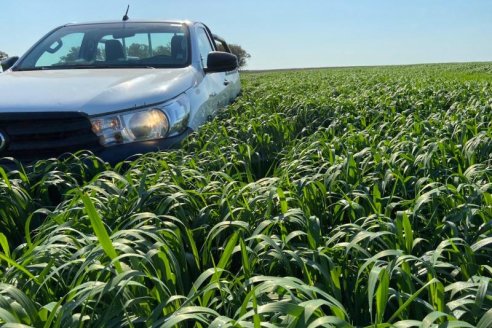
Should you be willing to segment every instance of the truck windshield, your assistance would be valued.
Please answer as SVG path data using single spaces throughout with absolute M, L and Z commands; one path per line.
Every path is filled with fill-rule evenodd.
M 34 47 L 29 52 L 14 69 L 23 71 L 28 70 L 81 69 L 116 68 L 176 68 L 188 66 L 190 62 L 189 39 L 187 27 L 183 24 L 159 23 L 123 22 L 119 23 L 108 23 L 73 25 L 63 27 L 56 30 L 44 38 Z

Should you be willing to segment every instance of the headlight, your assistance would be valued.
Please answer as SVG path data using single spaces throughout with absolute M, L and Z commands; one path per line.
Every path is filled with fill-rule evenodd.
M 163 138 L 178 134 L 186 128 L 188 121 L 190 110 L 190 104 L 187 95 L 182 95 L 165 104 L 138 110 L 91 118 L 92 128 L 93 132 L 99 136 L 102 145 L 107 146 Z

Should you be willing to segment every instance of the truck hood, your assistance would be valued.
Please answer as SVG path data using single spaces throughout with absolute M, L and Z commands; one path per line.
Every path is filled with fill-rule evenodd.
M 0 112 L 31 112 L 76 111 L 83 112 L 89 115 L 96 115 L 164 102 L 177 96 L 193 86 L 196 78 L 195 70 L 191 66 L 186 68 L 172 69 L 87 69 L 65 70 L 29 71 L 10 71 L 0 74 Z

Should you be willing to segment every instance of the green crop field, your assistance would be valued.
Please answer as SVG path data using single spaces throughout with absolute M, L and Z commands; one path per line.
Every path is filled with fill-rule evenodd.
M 135 161 L 110 168 L 87 153 L 37 163 L 34 167 L 7 171 L 0 169 L 0 325 L 7 327 L 424 327 L 492 327 L 492 64 L 488 63 L 286 71 L 242 74 L 243 96 L 195 134 L 177 151 L 146 155 Z

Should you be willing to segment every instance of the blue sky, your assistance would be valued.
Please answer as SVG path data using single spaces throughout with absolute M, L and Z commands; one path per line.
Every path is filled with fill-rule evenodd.
M 410 1 L 394 0 L 210 0 L 88 0 L 81 1 L 63 0 L 3 0 L 0 9 L 0 49 L 11 55 L 21 55 L 36 41 L 52 28 L 67 22 L 79 22 L 99 20 L 119 20 L 123 16 L 126 5 L 130 4 L 130 18 L 153 19 L 187 19 L 203 21 L 216 33 L 222 36 L 231 43 L 241 44 L 252 56 L 248 69 L 259 69 L 332 66 L 400 64 L 439 62 L 492 61 L 492 0 L 414 0 Z

